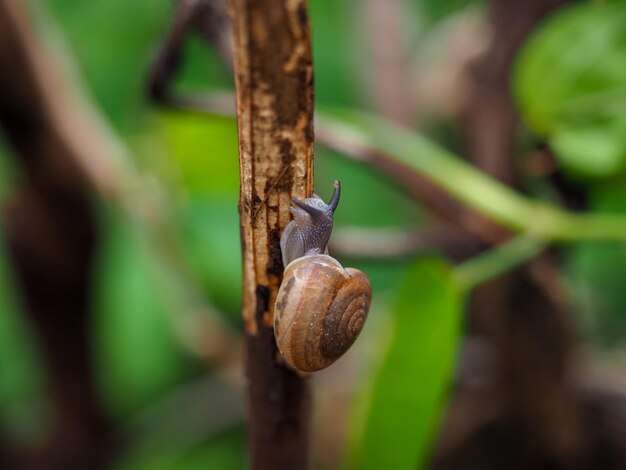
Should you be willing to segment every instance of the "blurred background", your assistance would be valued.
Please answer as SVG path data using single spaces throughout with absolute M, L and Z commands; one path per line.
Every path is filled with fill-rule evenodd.
M 343 264 L 365 270 L 373 280 L 374 302 L 362 338 L 340 362 L 314 377 L 313 468 L 562 469 L 626 469 L 626 245 L 573 227 L 567 244 L 514 245 L 513 255 L 499 248 L 513 236 L 500 219 L 481 216 L 463 194 L 451 197 L 417 171 L 401 177 L 335 141 L 329 120 L 338 108 L 373 114 L 427 143 L 414 157 L 431 161 L 442 179 L 455 177 L 436 164 L 439 155 L 463 161 L 491 177 L 464 192 L 478 194 L 500 182 L 545 205 L 584 214 L 615 214 L 615 239 L 626 240 L 620 215 L 626 216 L 626 2 L 546 0 L 310 0 L 309 4 L 314 56 L 316 109 L 321 123 L 315 161 L 316 193 L 328 200 L 334 178 L 342 181 L 343 193 L 330 250 Z M 248 467 L 241 350 L 241 266 L 238 217 L 238 165 L 228 18 L 221 1 L 119 0 L 0 0 L 0 205 L 0 464 L 1 468 L 235 469 Z

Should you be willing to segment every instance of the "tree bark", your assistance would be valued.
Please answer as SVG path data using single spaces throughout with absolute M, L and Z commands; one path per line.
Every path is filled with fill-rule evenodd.
M 281 233 L 291 219 L 289 208 L 291 197 L 305 198 L 311 195 L 313 188 L 313 83 L 308 16 L 305 0 L 231 0 L 233 24 L 241 189 L 239 204 L 243 258 L 243 315 L 246 339 L 246 368 L 248 387 L 249 441 L 252 468 L 306 468 L 308 464 L 310 394 L 308 381 L 286 367 L 281 360 L 276 346 L 272 327 L 274 306 L 283 271 L 279 241 Z

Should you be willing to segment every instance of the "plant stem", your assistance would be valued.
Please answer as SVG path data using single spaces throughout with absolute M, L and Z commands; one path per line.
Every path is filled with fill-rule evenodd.
M 458 201 L 490 219 L 519 233 L 525 233 L 547 241 L 568 242 L 591 240 L 626 241 L 626 216 L 611 214 L 582 214 L 572 213 L 556 206 L 531 199 L 519 193 L 429 140 L 413 132 L 394 125 L 382 118 L 354 109 L 326 109 L 316 112 L 316 129 L 322 144 L 348 155 L 353 159 L 371 165 L 393 175 L 398 171 L 423 175 Z M 178 104 L 184 109 L 226 116 L 230 115 L 226 95 L 216 96 L 210 95 L 203 100 L 197 97 Z
M 626 241 L 626 216 L 607 214 L 573 214 L 555 206 L 530 199 L 494 179 L 435 144 L 412 132 L 393 125 L 382 119 L 360 112 L 336 110 L 331 113 L 317 114 L 318 127 L 333 133 L 335 139 L 341 139 L 343 144 L 362 148 L 362 161 L 370 163 L 372 152 L 384 154 L 393 164 L 404 166 L 407 171 L 413 171 L 424 175 L 463 203 L 495 221 L 518 232 L 547 241 L 573 241 L 602 239 L 620 241 Z
M 547 245 L 543 241 L 523 235 L 522 235 L 509 242 L 486 252 L 471 259 L 457 266 L 454 270 L 454 277 L 463 290 L 469 291 L 481 284 L 495 277 L 508 271 L 518 265 L 531 259 L 539 253 Z
M 252 469 L 308 468 L 310 393 L 307 381 L 285 366 L 277 350 L 272 327 L 274 304 L 282 278 L 283 268 L 279 243 L 280 235 L 291 219 L 289 208 L 291 197 L 305 198 L 311 195 L 313 188 L 313 89 L 309 26 L 305 0 L 231 0 L 233 25 L 241 190 L 239 203 L 243 257 L 243 313 L 246 341 L 246 365 L 248 390 L 249 442 Z

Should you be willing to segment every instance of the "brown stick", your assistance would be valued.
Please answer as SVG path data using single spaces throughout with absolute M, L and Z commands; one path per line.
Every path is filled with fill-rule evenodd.
M 247 350 L 246 359 L 248 386 L 249 438 L 252 468 L 306 468 L 308 464 L 310 393 L 307 381 L 283 365 L 276 348 L 272 326 L 274 303 L 283 272 L 279 242 L 280 234 L 290 220 L 289 206 L 291 197 L 303 198 L 311 195 L 313 188 L 313 90 L 308 17 L 304 0 L 232 0 L 235 66 L 241 183 L 240 208 L 244 279 L 243 308 Z

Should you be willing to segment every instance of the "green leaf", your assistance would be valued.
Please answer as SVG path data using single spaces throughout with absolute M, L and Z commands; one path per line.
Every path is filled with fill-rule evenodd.
M 242 281 L 241 248 L 239 233 L 239 220 L 236 195 L 232 193 L 231 197 L 191 198 L 180 212 L 177 224 L 181 229 L 182 245 L 189 263 L 193 270 L 195 278 L 199 280 L 213 302 L 222 310 L 231 314 L 231 319 L 239 322 L 241 315 L 241 285 Z
M 626 248 L 625 244 L 588 242 L 573 245 L 564 252 L 566 256 L 563 271 L 567 281 L 565 285 L 568 289 L 573 310 L 582 326 L 579 330 L 585 335 L 585 339 L 603 348 L 614 349 L 623 348 L 626 335 L 626 289 Z M 598 211 L 626 212 L 626 185 L 616 180 L 613 185 L 604 184 L 593 191 L 589 206 Z
M 96 269 L 94 336 L 97 374 L 104 400 L 114 415 L 123 415 L 139 407 L 148 400 L 163 393 L 167 388 L 176 383 L 189 372 L 189 367 L 175 338 L 163 307 L 161 292 L 155 288 L 154 277 L 149 261 L 142 250 L 134 241 L 126 227 L 113 217 L 109 217 L 101 226 L 105 229 L 104 243 Z
M 315 103 L 355 104 L 362 101 L 363 96 L 362 87 L 364 67 L 367 63 L 363 58 L 367 55 L 365 43 L 359 40 L 359 33 L 353 9 L 347 2 L 331 0 L 317 0 L 309 3 L 312 29 L 312 43 L 313 61 L 315 65 Z
M 44 14 L 39 15 L 42 30 L 57 21 L 84 78 L 100 107 L 119 131 L 132 132 L 137 130 L 146 102 L 146 72 L 156 47 L 162 39 L 172 9 L 171 2 L 164 0 L 139 0 L 135 1 L 115 0 L 99 0 L 88 2 L 77 0 L 53 0 L 49 2 L 30 2 Z M 47 8 L 54 15 L 54 19 L 47 13 Z
M 515 238 L 499 246 L 495 247 L 457 265 L 454 270 L 454 277 L 458 285 L 465 290 L 469 291 L 481 284 L 510 270 L 516 266 L 534 257 L 544 248 L 546 244 L 539 240 L 522 235 Z
M 418 0 L 413 2 L 419 5 L 419 14 L 424 17 L 417 20 L 425 21 L 427 25 L 438 21 L 442 21 L 460 11 L 474 5 L 481 5 L 485 2 L 482 0 Z
M 515 94 L 524 117 L 532 129 L 549 140 L 564 167 L 572 172 L 591 177 L 606 177 L 622 171 L 626 165 L 626 136 L 623 112 L 626 106 L 626 2 L 605 3 L 596 2 L 574 6 L 551 18 L 528 42 L 519 58 L 514 75 Z
M 356 422 L 351 444 L 350 467 L 361 469 L 413 469 L 425 464 L 430 443 L 437 426 L 452 370 L 459 333 L 463 301 L 461 290 L 453 281 L 449 267 L 439 260 L 425 259 L 419 261 L 410 269 L 406 280 L 401 289 L 395 312 L 392 338 L 368 395 L 363 416 Z
M 113 465 L 113 470 L 193 470 L 208 469 L 235 470 L 249 468 L 246 449 L 246 438 L 244 430 L 237 426 L 216 436 L 211 436 L 207 439 L 196 443 L 190 448 L 174 448 L 170 445 L 163 445 L 145 452 L 134 455 L 123 456 L 121 460 Z
M 578 126 L 558 126 L 550 138 L 550 144 L 557 154 L 562 165 L 572 173 L 584 176 L 599 177 L 608 177 L 622 171 L 626 165 L 626 120 L 606 122 L 598 124 L 589 124 Z
M 238 194 L 239 184 L 237 138 L 237 131 L 235 119 L 216 117 L 190 113 L 161 113 L 160 121 L 166 144 L 172 156 L 172 163 L 180 175 L 184 188 L 192 194 Z
M 624 246 L 615 244 L 583 243 L 570 248 L 565 269 L 568 279 L 567 284 L 574 308 L 579 320 L 585 327 L 581 329 L 595 344 L 605 347 L 623 348 L 626 335 L 626 317 L 624 309 L 626 302 L 626 291 L 624 287 L 626 280 L 626 251 Z

